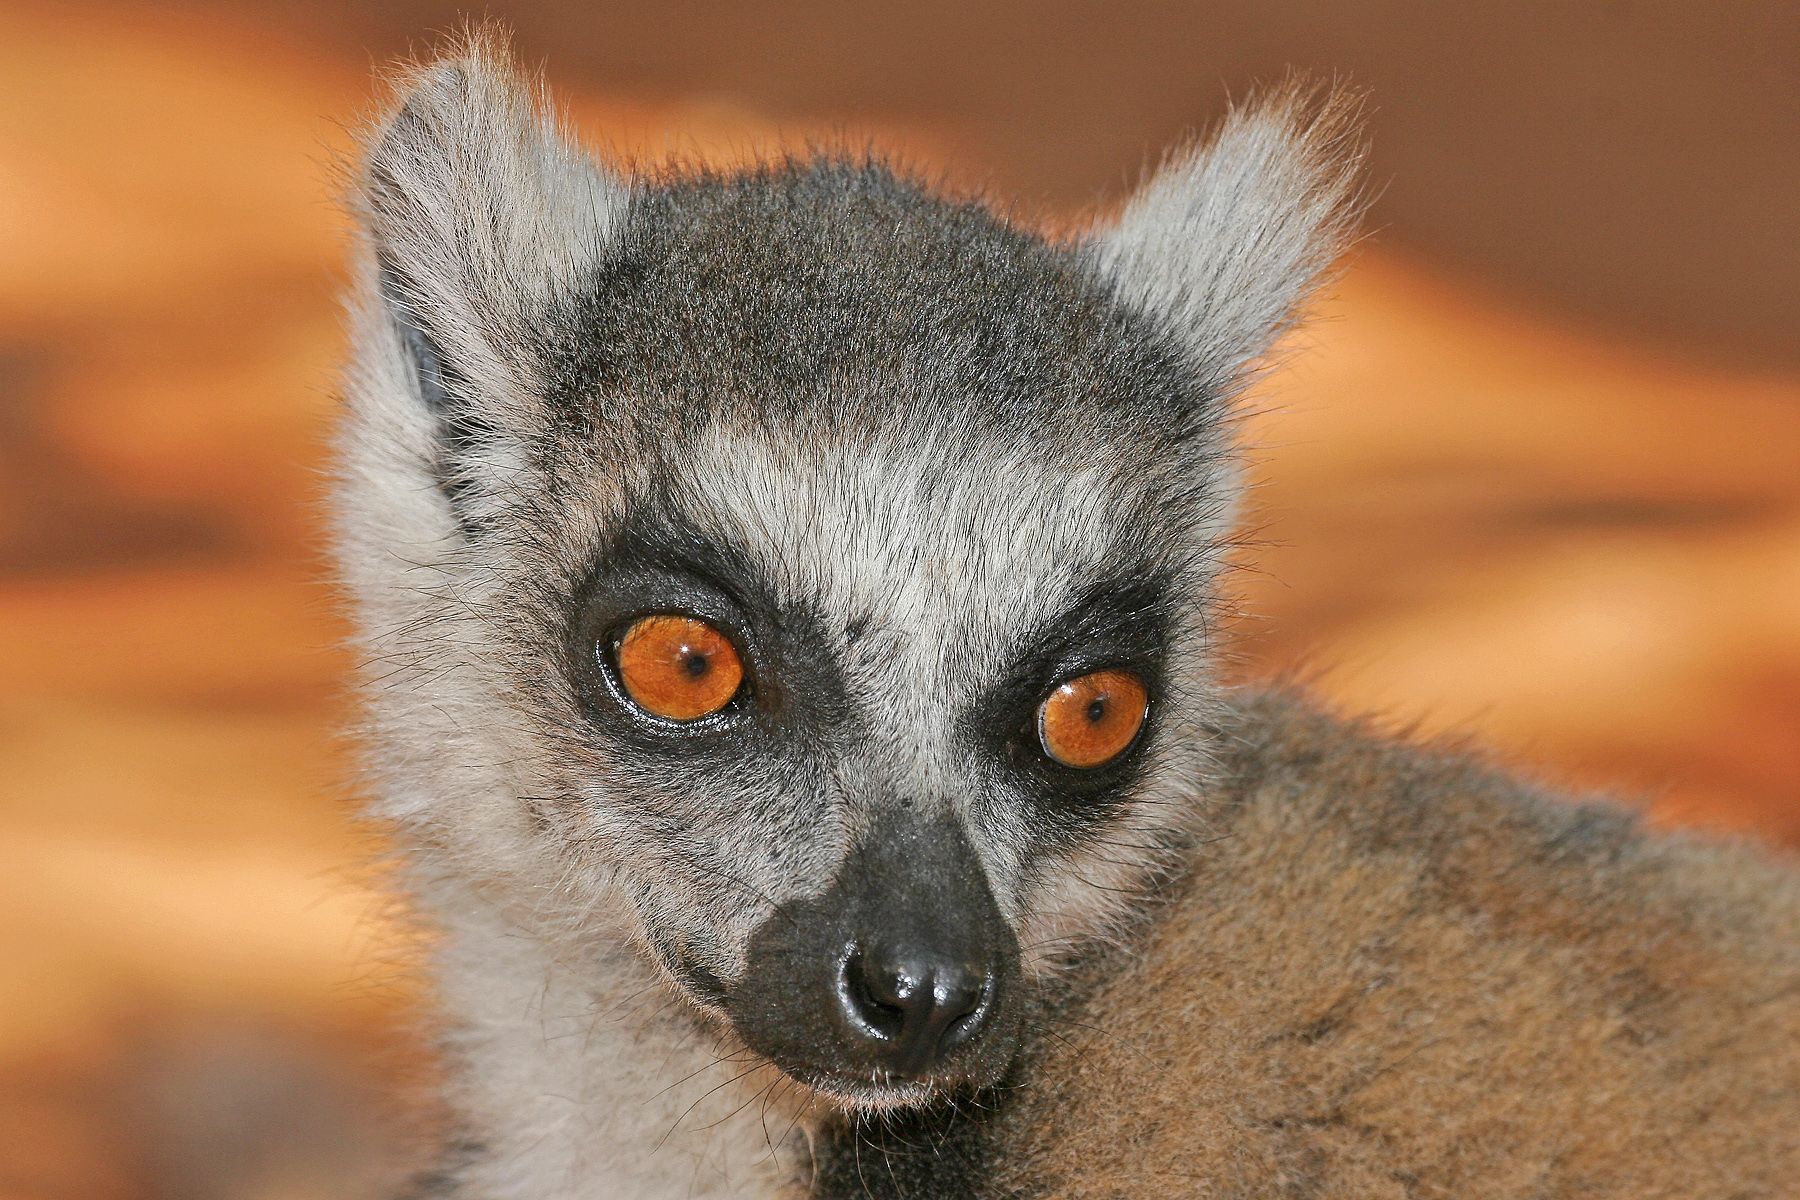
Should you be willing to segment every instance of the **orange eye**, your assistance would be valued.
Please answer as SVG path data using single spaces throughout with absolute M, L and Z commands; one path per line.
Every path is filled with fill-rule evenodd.
M 615 649 L 619 678 L 633 701 L 641 708 L 657 716 L 676 721 L 690 721 L 721 710 L 739 690 L 743 677 L 743 663 L 727 636 L 703 621 L 678 615 L 664 614 L 640 618 L 628 628 Z
M 1077 768 L 1095 768 L 1119 756 L 1133 741 L 1146 718 L 1148 695 L 1140 679 L 1120 670 L 1102 670 L 1068 681 L 1054 689 L 1044 700 L 1039 711 L 1039 737 L 1045 752 L 1062 765 Z

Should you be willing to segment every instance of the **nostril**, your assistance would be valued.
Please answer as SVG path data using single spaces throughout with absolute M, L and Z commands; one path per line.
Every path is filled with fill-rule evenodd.
M 992 970 L 974 968 L 954 959 L 898 948 L 853 946 L 843 961 L 838 982 L 839 1001 L 852 1028 L 879 1047 L 877 1052 L 892 1070 L 913 1074 L 930 1066 L 953 1049 L 976 1038 L 993 1006 L 998 983 Z
M 949 1050 L 973 1038 L 980 1030 L 992 1008 L 997 989 L 997 978 L 992 971 L 983 974 L 969 991 L 966 1002 L 959 1002 L 959 1011 L 955 1011 L 948 1021 L 941 1039 L 941 1049 Z
M 913 990 L 898 973 L 871 968 L 867 958 L 859 949 L 852 949 L 843 966 L 839 983 L 840 1000 L 853 1021 L 878 1040 L 887 1040 L 900 1036 L 905 1026 L 907 1001 Z

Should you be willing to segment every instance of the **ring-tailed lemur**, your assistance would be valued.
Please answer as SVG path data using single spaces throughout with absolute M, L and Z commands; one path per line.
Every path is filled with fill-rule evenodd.
M 1795 883 L 1747 854 L 1640 839 L 1621 818 L 1556 808 L 1437 751 L 1381 744 L 1285 701 L 1222 689 L 1210 671 L 1212 587 L 1234 506 L 1224 407 L 1333 258 L 1348 227 L 1357 157 L 1349 103 L 1278 88 L 1166 165 L 1113 223 L 1062 245 L 860 158 L 779 161 L 735 175 L 619 176 L 574 147 L 489 34 L 402 78 L 398 104 L 371 135 L 358 198 L 364 233 L 338 497 L 339 557 L 357 603 L 376 806 L 408 851 L 405 882 L 431 927 L 458 1146 L 424 1194 L 493 1200 L 893 1193 L 920 1196 L 1771 1196 L 1800 1177 Z

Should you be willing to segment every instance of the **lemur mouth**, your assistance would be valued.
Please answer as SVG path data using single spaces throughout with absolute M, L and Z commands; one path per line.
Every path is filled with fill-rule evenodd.
M 770 1055 L 764 1050 L 759 1056 L 797 1083 L 846 1110 L 873 1114 L 923 1106 L 951 1095 L 977 1091 L 980 1083 L 958 1068 L 912 1074 L 872 1064 L 849 1066 L 825 1066 L 812 1061 Z M 729 1010 L 730 989 L 716 974 L 695 959 L 652 937 L 651 941 L 660 962 L 688 999 L 734 1026 Z
M 867 1112 L 886 1112 L 926 1105 L 954 1091 L 969 1090 L 966 1084 L 901 1077 L 878 1071 L 858 1075 L 808 1066 L 780 1067 L 786 1075 L 847 1110 Z

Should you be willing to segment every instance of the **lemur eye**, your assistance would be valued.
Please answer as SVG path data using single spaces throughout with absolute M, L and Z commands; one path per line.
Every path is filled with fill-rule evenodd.
M 731 701 L 743 681 L 743 664 L 732 642 L 713 626 L 694 618 L 669 613 L 642 617 L 631 624 L 617 643 L 615 655 L 619 678 L 631 699 L 646 712 L 671 720 L 688 722 L 718 711 Z
M 1109 669 L 1086 674 L 1057 686 L 1043 701 L 1038 714 L 1039 737 L 1045 753 L 1063 765 L 1081 769 L 1097 767 L 1117 757 L 1131 744 L 1145 720 L 1148 702 L 1147 689 L 1137 677 L 1124 671 Z

